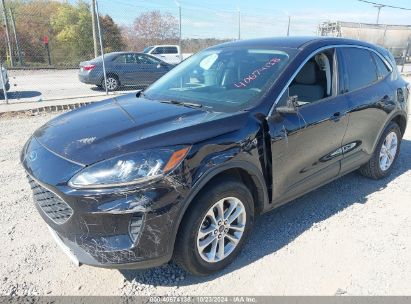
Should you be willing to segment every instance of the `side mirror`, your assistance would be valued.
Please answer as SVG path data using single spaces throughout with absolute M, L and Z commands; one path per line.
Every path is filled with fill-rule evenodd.
M 287 105 L 285 106 L 281 106 L 276 108 L 276 111 L 281 114 L 286 113 L 297 113 L 299 104 L 298 103 L 298 96 L 296 95 L 294 96 L 290 96 L 287 101 Z

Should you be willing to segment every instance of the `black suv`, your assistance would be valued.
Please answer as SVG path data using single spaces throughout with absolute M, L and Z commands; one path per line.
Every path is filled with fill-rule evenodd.
M 408 84 L 399 75 L 392 55 L 384 49 L 364 42 L 334 38 L 298 38 L 294 37 L 238 41 L 211 47 L 191 57 L 176 67 L 144 91 L 92 104 L 57 117 L 36 131 L 22 150 L 21 161 L 28 175 L 38 209 L 56 240 L 76 262 L 102 267 L 125 268 L 146 268 L 166 263 L 172 258 L 187 271 L 197 275 L 206 275 L 220 270 L 234 260 L 252 226 L 254 217 L 292 200 L 351 171 L 359 169 L 362 174 L 374 179 L 382 178 L 390 174 L 400 150 L 400 143 L 406 127 L 409 90 Z

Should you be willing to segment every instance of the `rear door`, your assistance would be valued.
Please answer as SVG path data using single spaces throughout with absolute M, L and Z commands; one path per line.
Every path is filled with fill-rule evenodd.
M 169 47 L 165 47 L 165 53 L 166 59 L 165 61 L 171 64 L 178 64 L 181 60 L 180 54 L 177 46 L 167 46 Z
M 344 91 L 349 103 L 349 123 L 342 144 L 344 151 L 344 158 L 342 161 L 342 173 L 355 169 L 367 161 L 373 152 L 374 147 L 383 128 L 390 112 L 395 106 L 395 92 L 388 83 L 391 75 L 391 68 L 373 51 L 368 49 L 356 47 L 344 47 L 339 49 L 342 60 L 344 71 L 344 80 L 345 84 Z
M 329 95 L 325 94 L 317 100 L 313 99 L 303 103 L 298 108 L 297 113 L 278 113 L 274 110 L 272 116 L 268 118 L 268 127 L 271 140 L 272 164 L 272 199 L 274 204 L 285 202 L 335 178 L 340 173 L 340 162 L 342 158 L 341 145 L 348 123 L 347 113 L 348 102 L 345 96 L 339 93 L 338 75 L 339 67 L 337 55 L 334 49 L 326 50 L 332 69 L 332 89 Z M 319 86 L 323 86 L 323 90 L 326 90 L 323 77 L 316 75 L 317 80 L 313 82 L 312 72 L 308 73 L 303 71 L 307 68 L 303 67 L 279 101 L 278 106 L 285 105 L 290 91 L 294 95 L 298 86 L 301 95 L 305 94 L 309 95 L 311 91 L 317 91 Z M 309 75 L 302 78 L 304 73 Z M 313 63 L 312 59 L 307 64 Z
M 122 54 L 117 57 L 114 62 L 112 69 L 115 74 L 119 76 L 120 82 L 123 85 L 135 85 L 134 79 L 136 78 L 140 71 L 138 66 L 136 63 L 135 53 L 128 53 L 126 54 Z

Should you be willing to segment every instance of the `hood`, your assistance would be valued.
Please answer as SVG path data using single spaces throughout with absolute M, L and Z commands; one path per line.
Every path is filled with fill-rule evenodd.
M 83 165 L 88 165 L 115 156 L 140 150 L 186 144 L 192 144 L 242 128 L 246 121 L 246 112 L 236 113 L 219 113 L 207 112 L 202 110 L 135 97 L 135 94 L 129 94 L 121 97 L 95 103 L 67 113 L 53 119 L 34 133 L 34 137 L 44 146 L 58 155 Z

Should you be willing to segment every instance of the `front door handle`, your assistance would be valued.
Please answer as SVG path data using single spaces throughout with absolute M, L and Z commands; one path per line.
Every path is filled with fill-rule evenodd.
M 333 114 L 330 118 L 330 120 L 335 121 L 333 122 L 337 122 L 345 115 L 340 112 L 337 112 Z

